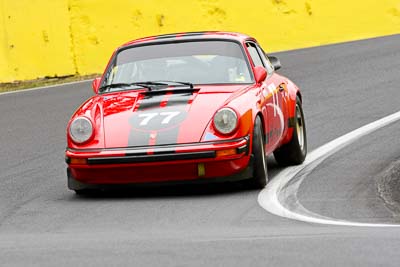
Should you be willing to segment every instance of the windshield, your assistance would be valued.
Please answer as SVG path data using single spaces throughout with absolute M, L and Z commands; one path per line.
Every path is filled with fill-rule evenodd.
M 106 86 L 112 84 L 128 84 L 152 81 L 171 81 L 186 82 L 194 84 L 233 84 L 252 83 L 253 80 L 250 72 L 240 45 L 234 42 L 226 41 L 193 41 L 191 42 L 184 42 L 141 46 L 129 48 L 119 52 L 107 71 L 102 86 Z

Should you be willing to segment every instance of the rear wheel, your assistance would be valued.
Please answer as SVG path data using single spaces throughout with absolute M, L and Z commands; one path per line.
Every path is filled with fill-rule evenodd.
M 253 165 L 253 178 L 249 181 L 252 188 L 264 188 L 267 183 L 268 179 L 267 166 L 267 162 L 265 152 L 265 144 L 264 140 L 263 135 L 262 125 L 260 117 L 257 117 L 255 121 L 253 133 L 252 152 L 254 158 Z
M 293 165 L 297 165 L 303 163 L 305 159 L 307 152 L 307 148 L 306 129 L 302 107 L 301 99 L 297 96 L 296 103 L 295 120 L 295 124 L 293 133 L 292 138 L 290 142 L 282 146 L 275 151 L 274 152 L 274 156 L 276 160 L 279 164 L 284 166 Z

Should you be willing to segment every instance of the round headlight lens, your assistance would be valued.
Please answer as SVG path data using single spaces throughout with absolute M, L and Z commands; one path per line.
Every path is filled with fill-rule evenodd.
M 230 108 L 221 108 L 215 115 L 213 120 L 214 124 L 215 127 L 217 131 L 223 134 L 229 134 L 233 132 L 236 128 L 238 123 L 238 119 L 235 111 L 234 111 Z
M 72 139 L 75 143 L 83 143 L 89 140 L 91 137 L 93 133 L 93 128 L 92 124 L 90 120 L 84 117 L 79 117 L 75 119 L 74 119 L 70 126 L 69 132 Z

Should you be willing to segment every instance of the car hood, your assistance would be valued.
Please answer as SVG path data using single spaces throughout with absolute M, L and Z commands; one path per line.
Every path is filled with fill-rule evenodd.
M 100 96 L 102 104 L 103 118 L 104 143 L 106 148 L 114 148 L 157 145 L 177 144 L 199 142 L 206 128 L 216 111 L 227 102 L 234 92 L 237 92 L 247 87 L 242 85 L 230 85 L 228 86 L 204 86 L 197 90 L 182 90 L 178 89 L 160 92 L 128 91 L 110 94 L 105 94 Z

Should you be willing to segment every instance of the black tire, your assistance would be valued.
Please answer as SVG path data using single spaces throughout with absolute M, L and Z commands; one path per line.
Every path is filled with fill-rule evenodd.
M 267 158 L 265 154 L 265 144 L 263 136 L 263 132 L 262 125 L 260 117 L 257 116 L 254 126 L 253 135 L 252 147 L 253 163 L 253 176 L 249 181 L 251 188 L 262 188 L 266 185 L 268 180 L 267 163 Z
M 307 148 L 306 127 L 304 118 L 304 114 L 302 109 L 302 105 L 301 101 L 298 96 L 296 100 L 295 125 L 291 141 L 274 151 L 274 156 L 276 160 L 279 164 L 283 166 L 296 165 L 303 163 L 306 157 L 307 153 Z
M 93 194 L 94 192 L 93 190 L 87 189 L 81 189 L 79 190 L 74 190 L 76 194 L 77 195 L 81 196 Z
M 73 176 L 69 168 L 67 168 L 67 185 L 69 189 L 75 191 L 76 194 L 79 195 L 85 195 L 92 194 L 94 193 L 94 189 L 89 188 L 88 189 L 86 185 L 76 180 Z

